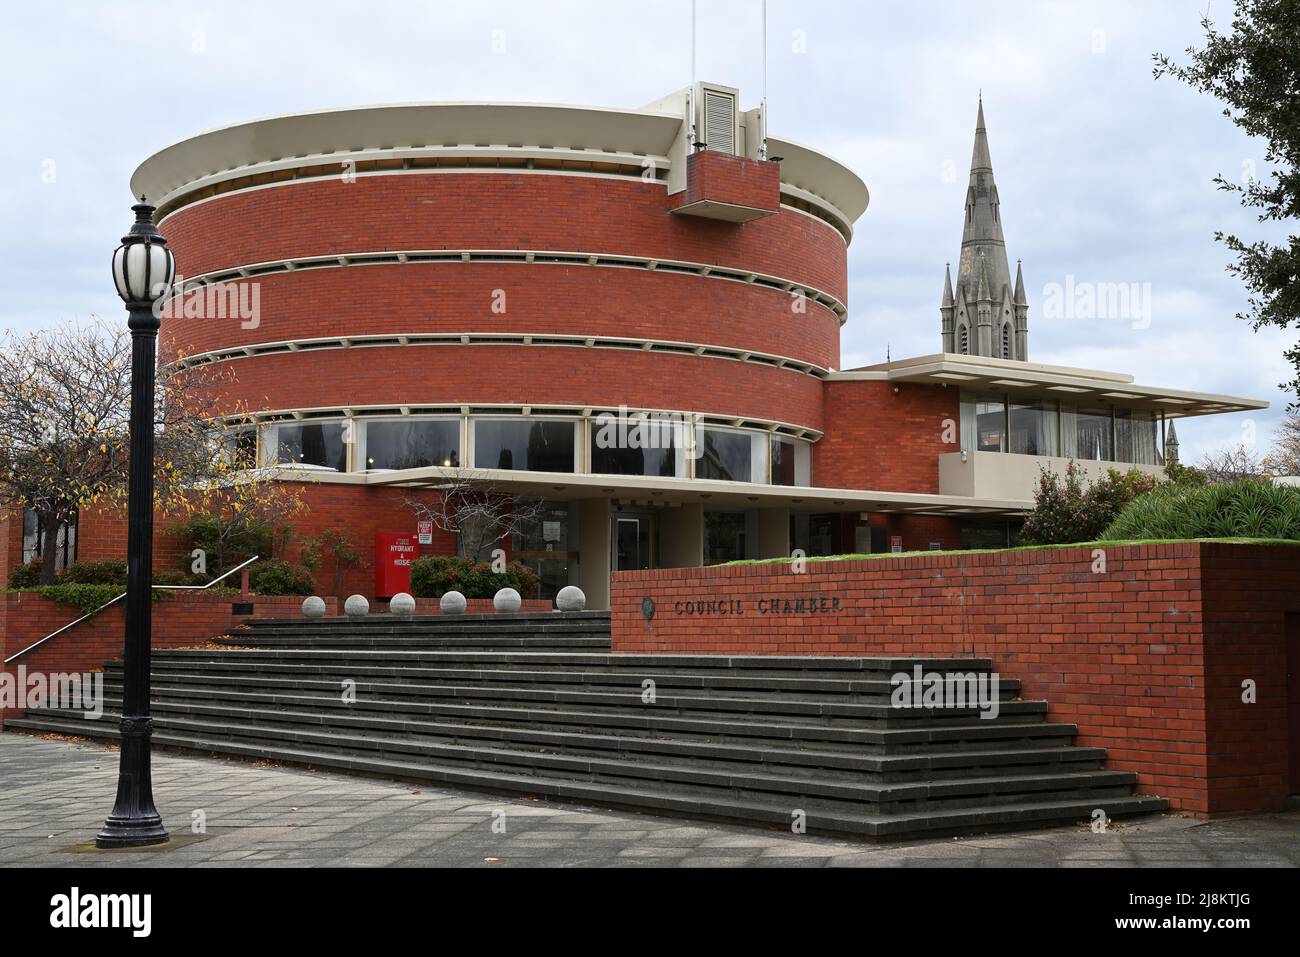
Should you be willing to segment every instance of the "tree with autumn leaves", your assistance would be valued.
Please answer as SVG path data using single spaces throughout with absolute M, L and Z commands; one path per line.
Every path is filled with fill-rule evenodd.
M 0 336 L 0 510 L 16 516 L 26 509 L 36 514 L 46 542 L 54 542 L 61 525 L 75 523 L 79 511 L 126 509 L 131 381 L 131 335 L 124 325 L 67 323 L 49 330 Z M 242 528 L 260 522 L 283 521 L 303 507 L 295 487 L 278 482 L 257 466 L 234 438 L 238 414 L 215 419 L 211 414 L 212 400 L 222 381 L 218 370 L 165 365 L 159 369 L 155 402 L 155 508 L 178 524 L 196 515 L 214 516 L 223 528 Z M 40 571 L 42 584 L 53 584 L 56 564 L 47 560 Z

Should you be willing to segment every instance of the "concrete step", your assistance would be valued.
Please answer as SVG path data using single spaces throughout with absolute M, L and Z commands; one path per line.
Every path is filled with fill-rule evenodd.
M 155 652 L 151 682 L 156 742 L 160 745 L 447 785 L 787 827 L 795 810 L 807 814 L 809 830 L 880 838 L 963 832 L 1086 819 L 1099 807 L 1111 817 L 1163 809 L 1163 801 L 1134 795 L 1136 774 L 1106 768 L 1104 750 L 1075 746 L 1076 726 L 1048 720 L 1048 702 L 1021 699 L 1015 678 L 999 680 L 997 718 L 983 719 L 979 706 L 902 709 L 892 706 L 893 676 L 921 671 L 989 676 L 989 659 L 851 658 L 611 654 L 607 613 L 463 618 L 257 621 L 226 640 L 228 647 Z M 121 705 L 121 667 L 110 662 L 105 682 L 107 719 L 91 723 L 72 711 L 42 710 L 6 723 L 17 732 L 49 731 L 110 739 L 117 736 L 115 712 Z M 652 680 L 653 702 L 642 696 Z
M 887 681 L 900 672 L 910 672 L 917 663 L 931 671 L 985 674 L 993 670 L 990 659 L 840 658 L 757 656 L 739 657 L 694 655 L 627 655 L 607 653 L 522 650 L 393 650 L 312 648 L 262 649 L 239 647 L 219 651 L 191 649 L 154 651 L 155 664 L 175 660 L 277 662 L 311 664 L 345 663 L 406 668 L 419 665 L 485 668 L 526 665 L 529 669 L 598 670 L 616 673 L 637 672 L 756 677 L 878 680 Z
M 871 837 L 910 836 L 933 832 L 968 831 L 1087 820 L 1099 807 L 1111 818 L 1163 810 L 1164 801 L 1122 793 L 1128 785 L 1103 783 L 1084 795 L 1062 796 L 1058 791 L 1042 790 L 1033 797 L 1019 795 L 994 804 L 930 807 L 923 802 L 890 801 L 891 812 L 846 809 L 842 800 L 825 800 L 827 806 L 789 807 L 789 791 L 774 801 L 771 793 L 748 788 L 754 781 L 738 781 L 734 787 L 712 789 L 710 793 L 667 790 L 659 780 L 605 781 L 521 773 L 497 767 L 485 768 L 386 755 L 374 756 L 319 749 L 288 742 L 255 743 L 161 729 L 153 735 L 157 745 L 203 752 L 229 754 L 315 767 L 326 767 L 445 785 L 588 802 L 602 806 L 629 807 L 735 821 L 789 826 L 795 812 L 805 813 L 808 833 L 845 833 Z M 62 721 L 49 719 L 15 719 L 12 726 L 29 731 L 51 730 L 111 739 L 117 737 L 117 730 L 105 723 L 72 718 Z M 96 726 L 94 735 L 86 734 L 87 723 Z
M 325 695 L 304 692 L 278 693 L 193 687 L 170 687 L 159 678 L 153 685 L 153 702 L 179 708 L 204 705 L 251 709 L 283 709 L 314 713 L 322 723 L 348 713 L 405 720 L 468 722 L 507 729 L 523 727 L 568 732 L 648 735 L 706 741 L 735 740 L 746 743 L 846 751 L 864 754 L 941 753 L 950 750 L 984 750 L 1031 744 L 1042 748 L 1072 745 L 1076 727 L 1037 720 L 972 720 L 942 728 L 908 726 L 899 728 L 835 726 L 782 716 L 752 716 L 722 715 L 677 717 L 644 708 L 623 713 L 530 705 L 474 704 L 440 701 L 398 700 L 362 697 L 348 705 L 335 686 Z M 106 685 L 107 707 L 118 704 L 117 689 Z
M 345 709 L 323 714 L 319 708 L 283 705 L 253 708 L 195 700 L 179 701 L 159 700 L 152 705 L 157 721 L 191 719 L 273 728 L 289 737 L 298 732 L 321 732 L 486 747 L 508 747 L 534 752 L 615 756 L 623 760 L 660 760 L 689 762 L 692 766 L 813 771 L 824 779 L 857 779 L 888 783 L 927 777 L 936 779 L 966 777 L 995 773 L 1011 776 L 1062 770 L 1099 770 L 1106 755 L 1101 749 L 1063 746 L 937 752 L 924 746 L 905 745 L 879 756 L 845 752 L 778 741 L 669 737 L 632 732 L 620 734 L 546 730 L 531 726 L 510 726 L 404 717 Z M 105 704 L 112 714 L 120 713 L 121 699 L 109 698 Z
M 1044 701 L 1000 701 L 997 718 L 981 719 L 979 708 L 906 709 L 894 708 L 883 699 L 876 703 L 829 701 L 787 697 L 747 696 L 739 693 L 677 694 L 658 691 L 652 704 L 643 700 L 639 684 L 621 691 L 606 690 L 554 689 L 545 686 L 477 683 L 460 685 L 425 682 L 387 683 L 349 680 L 358 699 L 376 699 L 394 707 L 407 704 L 423 705 L 436 702 L 523 705 L 553 710 L 573 708 L 619 714 L 652 712 L 657 715 L 727 715 L 742 721 L 751 716 L 776 717 L 816 724 L 849 724 L 856 727 L 945 727 L 975 719 L 988 724 L 1045 717 L 1048 708 Z M 233 682 L 228 676 L 158 672 L 154 681 L 154 696 L 168 692 L 181 695 L 199 687 L 236 696 L 254 691 L 263 696 L 307 692 L 325 698 L 332 695 L 341 700 L 345 682 L 339 679 L 283 677 L 245 677 Z M 105 684 L 119 681 L 115 673 Z
M 415 665 L 360 663 L 347 659 L 332 663 L 306 663 L 277 657 L 233 659 L 223 654 L 191 655 L 159 657 L 152 666 L 158 675 L 193 675 L 201 670 L 202 676 L 234 682 L 257 678 L 380 679 L 396 684 L 443 683 L 557 687 L 578 686 L 588 689 L 640 689 L 645 681 L 654 681 L 657 690 L 718 691 L 762 698 L 792 696 L 808 700 L 825 699 L 864 703 L 888 702 L 896 686 L 890 679 L 876 673 L 864 678 L 839 677 L 835 678 L 718 673 L 668 668 L 642 669 L 624 667 L 556 668 L 525 667 L 528 663 L 490 667 L 449 664 Z M 997 691 L 1000 700 L 1012 700 L 1019 696 L 1020 683 L 1013 679 L 999 679 Z M 110 675 L 121 674 L 121 664 L 111 662 L 107 669 Z

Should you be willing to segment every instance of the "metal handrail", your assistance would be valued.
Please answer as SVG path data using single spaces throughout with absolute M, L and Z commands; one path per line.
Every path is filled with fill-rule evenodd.
M 73 622 L 67 624 L 3 661 L 5 665 L 10 664 L 31 651 L 97 614 L 121 600 L 128 593 L 124 592 Z M 152 590 L 206 590 L 257 561 L 260 556 L 255 556 L 203 586 L 183 586 L 151 585 Z

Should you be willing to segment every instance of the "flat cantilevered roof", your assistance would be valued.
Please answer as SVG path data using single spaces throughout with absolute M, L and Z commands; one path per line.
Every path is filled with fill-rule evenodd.
M 1136 384 L 1132 375 L 1011 360 L 951 354 L 936 354 L 834 373 L 827 378 L 828 382 L 861 380 L 923 383 L 933 385 L 951 385 L 975 390 L 1004 392 L 1032 397 L 1044 397 L 1084 404 L 1090 401 L 1120 404 L 1129 407 L 1164 412 L 1167 416 L 1181 418 L 1223 413 L 1260 410 L 1269 408 L 1268 401 Z
M 433 467 L 384 473 L 354 474 L 301 472 L 294 468 L 275 470 L 275 477 L 308 481 L 320 480 L 372 486 L 432 490 L 451 484 L 473 482 L 485 484 L 500 492 L 559 500 L 606 498 L 651 506 L 693 504 L 748 508 L 786 508 L 803 512 L 852 511 L 957 516 L 996 516 L 1023 515 L 1032 509 L 1032 501 L 1009 499 L 984 499 L 966 496 L 806 487 L 771 486 L 737 482 L 655 477 L 549 473 Z

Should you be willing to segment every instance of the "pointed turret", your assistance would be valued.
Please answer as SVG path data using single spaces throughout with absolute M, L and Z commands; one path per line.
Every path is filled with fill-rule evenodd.
M 946 264 L 944 288 L 941 306 L 941 322 L 942 352 L 947 353 L 954 353 L 958 351 L 955 335 L 955 299 L 952 285 L 950 264 Z
M 1024 285 L 1022 265 L 1018 259 L 1017 264 L 1016 284 L 1012 307 L 1014 315 L 1014 346 L 1012 350 L 1012 357 L 1020 361 L 1027 361 L 1028 355 L 1028 304 Z
M 1167 431 L 1165 442 L 1165 455 L 1166 463 L 1172 465 L 1180 464 L 1179 459 L 1179 443 L 1174 424 L 1174 420 L 1168 420 Z

